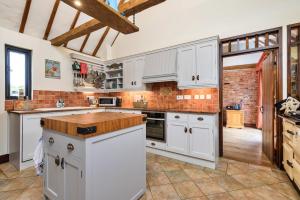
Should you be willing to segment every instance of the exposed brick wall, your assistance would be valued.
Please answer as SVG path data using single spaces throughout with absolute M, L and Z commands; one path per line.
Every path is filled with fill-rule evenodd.
M 136 95 L 143 95 L 148 102 L 148 108 L 157 108 L 184 109 L 194 109 L 203 112 L 219 112 L 219 97 L 217 88 L 194 89 L 182 90 L 177 90 L 177 82 L 170 82 L 166 83 L 157 83 L 153 84 L 150 91 L 121 92 L 117 93 L 98 93 L 90 94 L 92 93 L 74 92 L 48 91 L 33 90 L 33 100 L 31 101 L 31 105 L 32 109 L 39 108 L 56 107 L 56 101 L 61 98 L 65 100 L 65 106 L 88 106 L 87 96 L 93 96 L 97 97 L 102 96 L 116 96 L 121 97 L 123 101 L 122 106 L 125 107 L 133 107 L 132 103 Z M 196 95 L 200 95 L 202 94 L 206 95 L 210 93 L 212 98 L 209 100 L 184 100 L 176 101 L 176 95 L 192 95 L 193 98 L 195 94 Z M 5 110 L 14 110 L 14 102 L 9 100 L 5 101 Z M 20 103 L 20 101 L 16 101 L 15 103 Z
M 245 110 L 245 124 L 254 125 L 256 124 L 257 110 L 257 103 L 258 81 L 258 77 L 256 73 L 255 68 L 249 68 L 251 69 L 233 70 L 224 70 L 223 77 L 224 82 L 223 89 L 223 99 L 224 97 L 223 103 L 224 107 L 240 102 L 240 100 L 244 99 L 242 109 Z

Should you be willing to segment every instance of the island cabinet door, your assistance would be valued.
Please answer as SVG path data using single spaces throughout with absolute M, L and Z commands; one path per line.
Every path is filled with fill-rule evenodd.
M 59 200 L 63 199 L 63 173 L 62 169 L 60 165 L 61 161 L 61 157 L 58 152 L 50 150 L 46 148 L 45 150 L 44 161 L 44 192 L 47 197 L 52 200 Z
M 213 131 L 212 127 L 208 124 L 189 123 L 189 135 L 190 133 L 189 142 L 189 148 L 190 155 L 199 158 L 207 160 L 214 161 L 214 138 Z
M 169 122 L 167 125 L 167 150 L 178 153 L 183 154 L 187 154 L 188 152 L 188 127 L 187 123 L 183 123 Z
M 84 193 L 83 174 L 80 161 L 76 158 L 70 157 L 72 156 L 69 156 L 62 158 L 61 165 L 63 173 L 63 192 L 64 200 L 83 200 L 84 198 Z

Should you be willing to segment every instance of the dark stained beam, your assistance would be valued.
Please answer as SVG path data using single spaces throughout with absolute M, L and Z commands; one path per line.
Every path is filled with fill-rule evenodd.
M 79 11 L 77 11 L 75 15 L 69 30 L 70 30 L 74 29 L 79 17 L 81 12 Z M 64 45 L 64 47 L 66 47 L 68 43 L 68 40 Z
M 80 51 L 81 52 L 83 52 L 83 50 L 90 36 L 90 33 L 88 33 L 85 38 L 81 46 Z
M 95 55 L 99 52 L 98 51 L 103 43 L 105 38 L 107 35 L 110 29 L 110 27 L 107 27 L 105 31 L 99 41 L 95 49 L 94 50 L 92 55 L 95 56 L 97 56 Z
M 72 7 L 100 21 L 107 26 L 112 27 L 112 28 L 125 34 L 128 34 L 133 33 L 139 31 L 139 28 L 130 21 L 108 5 L 104 2 L 99 0 L 81 0 L 81 4 L 80 6 L 76 5 L 76 1 L 72 0 L 60 0 Z
M 118 32 L 118 33 L 114 39 L 111 45 L 111 47 L 112 47 L 120 34 L 120 32 Z
M 80 26 L 73 29 L 51 40 L 51 44 L 55 46 L 59 46 L 63 44 L 68 41 L 81 37 L 89 33 L 91 33 L 101 28 L 105 27 L 105 24 L 102 23 L 95 19 L 93 19 L 85 23 Z M 154 1 L 152 0 L 147 0 L 150 1 Z M 122 13 L 122 10 L 121 11 Z
M 53 7 L 50 17 L 48 22 L 47 27 L 45 31 L 43 39 L 46 40 L 47 40 L 51 30 L 55 16 L 57 12 L 59 4 L 60 4 L 60 0 L 56 0 Z
M 119 7 L 120 12 L 124 14 L 124 15 L 128 17 L 129 16 L 136 14 L 142 11 L 154 6 L 163 2 L 167 0 L 130 0 L 125 3 L 121 4 Z
M 24 33 L 25 27 L 27 20 L 30 9 L 31 4 L 32 0 L 26 0 L 25 7 L 23 13 L 22 19 L 19 30 L 20 33 Z

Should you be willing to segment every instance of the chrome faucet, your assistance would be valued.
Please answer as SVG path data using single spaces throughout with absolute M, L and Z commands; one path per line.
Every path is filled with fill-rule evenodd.
M 64 100 L 63 99 L 59 99 L 58 101 L 57 99 L 56 106 L 58 108 L 63 108 L 64 106 Z

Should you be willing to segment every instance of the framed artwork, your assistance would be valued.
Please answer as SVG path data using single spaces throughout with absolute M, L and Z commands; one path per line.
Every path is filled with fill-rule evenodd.
M 47 78 L 60 79 L 61 77 L 60 62 L 47 59 L 45 61 L 45 77 Z

